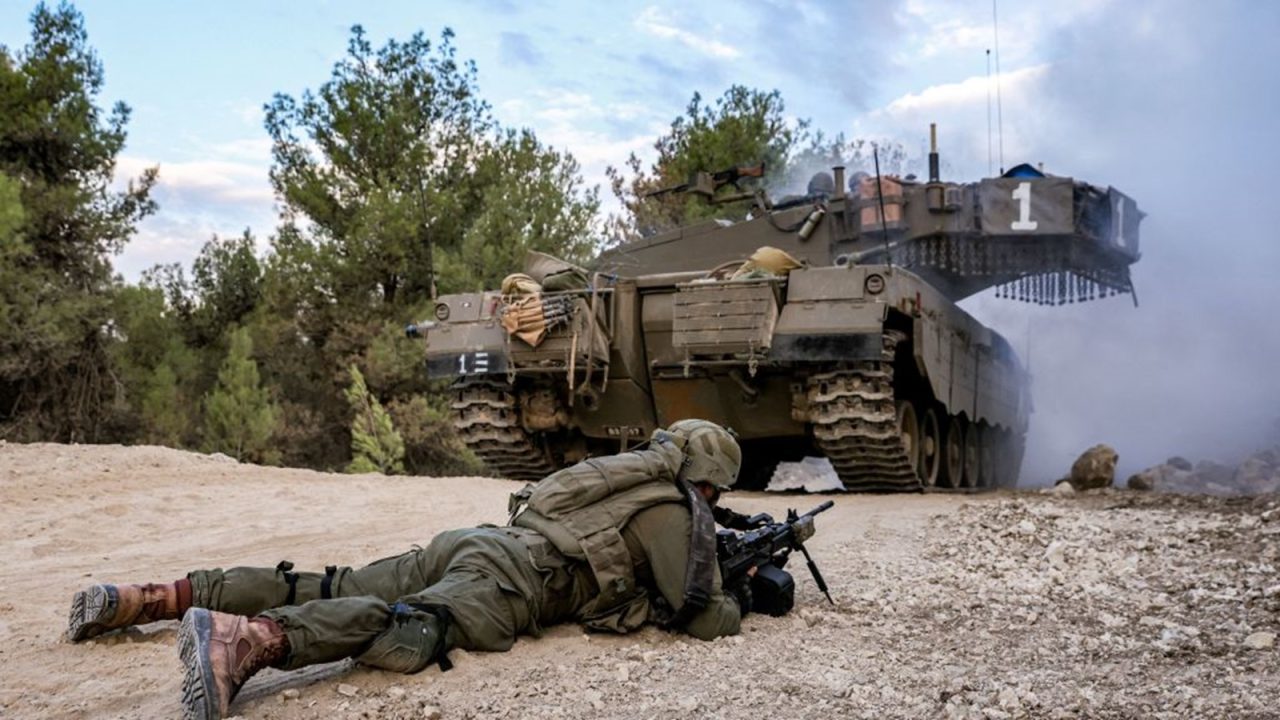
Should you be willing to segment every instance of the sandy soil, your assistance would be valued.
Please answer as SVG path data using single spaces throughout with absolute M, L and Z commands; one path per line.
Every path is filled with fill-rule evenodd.
M 589 635 L 564 625 L 505 654 L 454 653 L 455 670 L 402 676 L 337 663 L 293 674 L 266 672 L 253 680 L 232 708 L 244 718 L 518 718 L 1137 717 L 1280 717 L 1280 653 L 1273 644 L 1280 625 L 1280 506 L 1274 498 L 1228 500 L 1108 493 L 1068 497 L 1023 492 L 978 496 L 839 496 L 835 509 L 819 517 L 811 549 L 832 588 L 836 606 L 826 605 L 802 566 L 796 567 L 799 609 L 783 619 L 748 616 L 741 636 L 705 643 L 651 629 L 626 637 Z M 447 528 L 500 521 L 514 483 L 484 478 L 384 478 L 262 468 L 165 448 L 0 444 L 0 717 L 172 717 L 178 714 L 180 670 L 174 647 L 175 623 L 159 623 L 76 646 L 61 640 L 70 594 L 91 582 L 168 581 L 193 568 L 293 561 L 302 568 L 361 563 L 404 550 Z M 817 498 L 736 493 L 726 502 L 742 512 L 807 509 Z

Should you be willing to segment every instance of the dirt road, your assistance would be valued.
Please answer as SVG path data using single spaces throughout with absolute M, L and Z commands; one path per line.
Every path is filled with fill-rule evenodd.
M 1029 493 L 981 496 L 842 496 L 818 521 L 818 535 L 810 545 L 837 601 L 829 607 L 800 565 L 796 570 L 799 610 L 782 619 L 748 616 L 741 636 L 706 644 L 652 629 L 627 637 L 588 635 L 564 625 L 505 654 L 456 654 L 454 671 L 402 676 L 338 664 L 293 674 L 267 672 L 253 680 L 232 709 L 245 718 L 524 718 L 1129 717 L 1280 717 L 1280 654 L 1273 643 L 1280 626 L 1280 508 L 1271 500 L 1180 499 L 1117 493 L 1062 498 Z M 515 483 L 483 478 L 384 478 L 265 468 L 161 448 L 0 444 L 0 717 L 172 717 L 177 714 L 180 678 L 172 623 L 160 623 L 75 646 L 60 639 L 72 592 L 95 581 L 170 581 L 196 566 L 267 565 L 289 558 L 302 568 L 366 562 L 424 542 L 441 529 L 499 521 Z M 806 509 L 818 498 L 735 493 L 726 502 L 742 512 Z

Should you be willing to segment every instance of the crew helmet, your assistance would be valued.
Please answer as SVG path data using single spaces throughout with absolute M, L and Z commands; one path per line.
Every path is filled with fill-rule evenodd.
M 683 450 L 686 457 L 681 473 L 683 478 L 694 483 L 707 482 L 721 490 L 727 489 L 735 483 L 741 466 L 742 456 L 741 450 L 733 435 L 726 429 L 710 421 L 698 419 L 684 419 L 671 424 L 666 431 L 683 440 Z

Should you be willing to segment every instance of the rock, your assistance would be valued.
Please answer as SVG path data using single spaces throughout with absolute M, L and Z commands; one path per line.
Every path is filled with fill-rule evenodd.
M 1020 521 L 1016 527 L 1017 533 L 1024 535 L 1034 535 L 1037 529 L 1036 525 L 1029 520 L 1023 519 L 1025 520 Z
M 1127 482 L 1129 489 L 1140 491 L 1158 490 L 1164 492 L 1193 493 L 1200 493 L 1205 491 L 1205 486 L 1195 475 L 1192 471 L 1182 469 L 1170 463 L 1149 467 L 1130 477 Z
M 392 699 L 402 699 L 406 694 L 406 690 L 399 686 L 391 686 L 386 689 L 385 694 Z
M 280 692 L 280 697 L 282 701 L 295 700 L 300 697 L 300 691 L 295 688 L 290 688 Z
M 1017 692 L 1011 688 L 1006 687 L 999 692 L 997 696 L 997 701 L 1000 707 L 1005 710 L 1013 710 L 1020 709 L 1022 704 L 1018 697 Z
M 1135 474 L 1130 477 L 1127 482 L 1128 489 L 1138 491 L 1150 491 L 1155 489 L 1158 475 L 1153 469 L 1148 469 Z
M 830 460 L 824 457 L 806 457 L 798 462 L 779 462 L 765 490 L 772 492 L 780 492 L 800 490 L 811 493 L 841 491 L 845 489 Z
M 1163 464 L 1179 470 L 1186 471 L 1191 471 L 1194 469 L 1192 463 L 1186 459 L 1180 456 L 1172 456 Z
M 358 694 L 359 690 L 356 686 L 350 684 L 342 683 L 337 686 L 337 693 L 345 697 L 353 697 Z
M 1075 494 L 1075 489 L 1070 482 L 1068 478 L 1064 478 L 1059 480 L 1051 490 L 1051 494 L 1059 496 L 1067 496 Z
M 423 707 L 421 717 L 425 720 L 440 720 L 442 713 L 440 709 L 433 705 L 427 705 Z
M 1242 643 L 1245 647 L 1256 650 L 1262 650 L 1271 648 L 1275 645 L 1276 634 L 1269 632 L 1255 632 L 1246 637 Z
M 1061 541 L 1052 541 L 1045 550 L 1044 557 L 1052 568 L 1060 570 L 1066 568 L 1066 554 L 1067 544 Z
M 1076 490 L 1084 490 L 1109 487 L 1113 484 L 1118 453 L 1112 448 L 1104 444 L 1098 444 L 1088 449 L 1073 463 L 1069 481 Z
M 217 453 L 210 454 L 206 456 L 209 461 L 220 463 L 234 464 L 238 464 L 239 461 L 229 456 L 219 452 Z

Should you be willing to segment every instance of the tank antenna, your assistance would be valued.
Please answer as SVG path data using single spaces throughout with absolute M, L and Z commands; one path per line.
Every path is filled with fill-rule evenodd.
M 995 58 L 996 80 L 997 120 L 999 147 L 1000 175 L 1004 174 L 1003 139 L 1002 112 L 1000 55 L 998 37 L 997 0 L 992 0 L 993 16 L 993 27 Z
M 992 176 L 994 173 L 992 121 L 992 103 L 991 86 L 992 82 L 991 71 L 991 51 L 989 47 L 986 52 L 987 86 L 987 109 L 988 149 L 988 176 Z
M 892 260 L 889 246 L 889 242 L 887 228 L 887 220 L 885 211 L 880 168 L 878 158 L 878 143 L 873 143 L 873 153 L 874 167 L 876 174 L 877 196 L 879 208 L 886 259 L 886 264 L 892 269 Z

